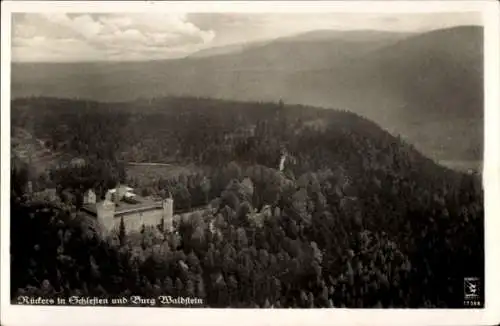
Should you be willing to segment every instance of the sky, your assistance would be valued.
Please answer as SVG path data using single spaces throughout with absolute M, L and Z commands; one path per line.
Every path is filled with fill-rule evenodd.
M 359 13 L 276 13 L 272 14 L 260 13 L 81 13 L 14 13 L 12 17 L 12 48 L 11 57 L 13 62 L 61 62 L 154 60 L 184 57 L 203 49 L 226 45 L 278 38 L 315 30 L 347 30 L 366 29 L 392 31 L 417 32 L 462 25 L 481 25 L 480 14 L 468 13 L 387 14 Z

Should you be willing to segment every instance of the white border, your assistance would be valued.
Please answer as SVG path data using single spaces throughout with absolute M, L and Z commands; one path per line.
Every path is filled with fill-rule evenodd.
M 487 12 L 486 8 L 494 9 L 496 5 L 487 3 L 492 1 L 453 1 L 449 0 L 439 1 L 415 1 L 410 1 L 287 1 L 129 1 L 121 3 L 114 1 L 9 1 L 4 5 L 10 12 L 115 12 L 119 13 L 132 12 L 157 12 L 161 11 L 170 12 L 234 12 L 257 13 L 284 13 L 288 12 L 299 13 L 339 12 L 374 13 L 392 13 L 397 12 L 406 13 L 465 12 Z
M 1 325 L 125 325 L 174 323 L 180 325 L 253 325 L 257 324 L 274 325 L 302 325 L 306 324 L 325 325 L 332 323 L 363 325 L 491 325 L 500 323 L 500 300 L 494 291 L 500 289 L 500 273 L 499 268 L 500 248 L 496 231 L 500 229 L 498 214 L 500 210 L 500 129 L 499 91 L 500 87 L 499 4 L 495 1 L 335 1 L 307 2 L 303 1 L 285 2 L 281 1 L 227 2 L 223 1 L 181 2 L 151 2 L 46 1 L 32 2 L 2 2 L 1 25 L 2 36 L 1 97 L 1 213 L 1 320 Z M 483 14 L 485 42 L 485 156 L 484 164 L 486 265 L 486 309 L 444 310 L 376 309 L 260 310 L 176 309 L 154 308 L 55 307 L 11 306 L 9 297 L 10 285 L 9 251 L 10 231 L 10 72 L 10 12 L 40 12 L 150 12 L 154 11 L 185 12 L 353 12 L 377 13 L 398 12 L 404 13 L 457 12 L 479 12 Z

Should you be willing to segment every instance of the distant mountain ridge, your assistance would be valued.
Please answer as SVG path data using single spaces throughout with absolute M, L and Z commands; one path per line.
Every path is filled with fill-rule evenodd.
M 76 98 L 86 98 L 104 101 L 118 101 L 165 96 L 196 96 L 238 100 L 276 101 L 281 98 L 286 102 L 352 110 L 373 120 L 391 132 L 400 134 L 429 156 L 439 160 L 481 160 L 483 131 L 483 45 L 482 26 L 461 26 L 417 34 L 394 33 L 373 31 L 316 31 L 263 43 L 212 55 L 173 60 L 124 63 L 30 64 L 12 64 L 12 97 L 36 95 Z
M 203 49 L 188 56 L 188 58 L 204 58 L 214 56 L 229 54 L 240 54 L 244 51 L 255 50 L 257 51 L 278 45 L 298 43 L 301 42 L 311 42 L 309 43 L 320 42 L 345 41 L 352 43 L 381 43 L 378 45 L 386 45 L 381 42 L 391 42 L 399 40 L 414 34 L 415 33 L 394 32 L 390 32 L 370 30 L 354 30 L 350 31 L 324 30 L 315 30 L 295 35 L 282 37 L 277 39 L 269 39 L 247 42 L 231 44 L 223 46 L 219 46 Z
M 187 56 L 189 58 L 200 58 L 213 56 L 220 55 L 235 53 L 239 53 L 249 48 L 253 47 L 270 42 L 269 40 L 264 40 L 262 41 L 248 42 L 231 44 L 213 47 L 206 48 L 198 51 Z
M 366 30 L 334 30 L 326 29 L 324 30 L 315 30 L 306 32 L 296 35 L 281 38 L 282 41 L 323 41 L 341 39 L 357 42 L 378 41 L 385 40 L 392 41 L 405 38 L 409 36 L 418 34 L 419 33 L 411 32 L 385 31 L 365 29 Z

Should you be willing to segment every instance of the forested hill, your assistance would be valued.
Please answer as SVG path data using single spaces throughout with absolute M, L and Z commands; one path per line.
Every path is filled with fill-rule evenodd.
M 49 150 L 79 158 L 82 163 L 69 169 L 54 170 L 36 181 L 39 188 L 46 182 L 79 190 L 129 178 L 123 169 L 123 162 L 168 162 L 181 166 L 194 165 L 200 169 L 194 175 L 173 177 L 167 173 L 151 183 L 149 191 L 161 194 L 172 190 L 176 205 L 194 206 L 196 202 L 212 201 L 218 212 L 180 222 L 178 236 L 155 230 L 105 240 L 89 237 L 68 217 L 76 204 L 69 202 L 66 210 L 54 210 L 52 203 L 35 203 L 23 194 L 27 177 L 22 163 L 12 164 L 12 208 L 13 274 L 12 295 L 26 293 L 50 295 L 75 292 L 101 296 L 133 294 L 153 296 L 157 293 L 200 296 L 211 307 L 381 307 L 462 307 L 463 277 L 483 275 L 483 201 L 480 179 L 441 167 L 422 155 L 410 145 L 384 131 L 374 123 L 353 113 L 282 103 L 235 102 L 197 98 L 165 98 L 119 103 L 107 103 L 34 97 L 12 101 L 12 128 L 25 128 Z M 280 154 L 289 153 L 283 173 L 277 171 Z M 253 214 L 265 207 L 271 207 L 267 213 Z
M 351 112 L 336 110 L 327 110 L 299 105 L 285 105 L 281 103 L 238 102 L 198 98 L 174 97 L 118 103 L 101 103 L 91 101 L 33 97 L 12 101 L 12 130 L 25 129 L 52 151 L 71 154 L 75 157 L 93 156 L 127 162 L 150 162 L 167 163 L 176 162 L 215 166 L 234 160 L 244 163 L 276 167 L 281 152 L 285 148 L 294 158 L 294 165 L 287 165 L 294 174 L 336 166 L 361 174 L 367 169 L 409 176 L 428 174 L 443 175 L 451 172 L 436 165 L 400 138 L 394 137 L 380 128 L 374 123 Z

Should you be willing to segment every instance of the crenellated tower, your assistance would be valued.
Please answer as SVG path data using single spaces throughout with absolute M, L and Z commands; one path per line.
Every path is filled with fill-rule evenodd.
M 163 217 L 164 223 L 164 229 L 169 232 L 173 232 L 173 219 L 174 205 L 174 201 L 171 195 L 169 197 L 162 200 Z
M 113 229 L 114 227 L 114 219 L 116 204 L 107 198 L 105 200 L 100 202 L 96 203 L 96 211 L 97 219 L 99 223 L 102 227 L 105 232 L 109 234 Z

